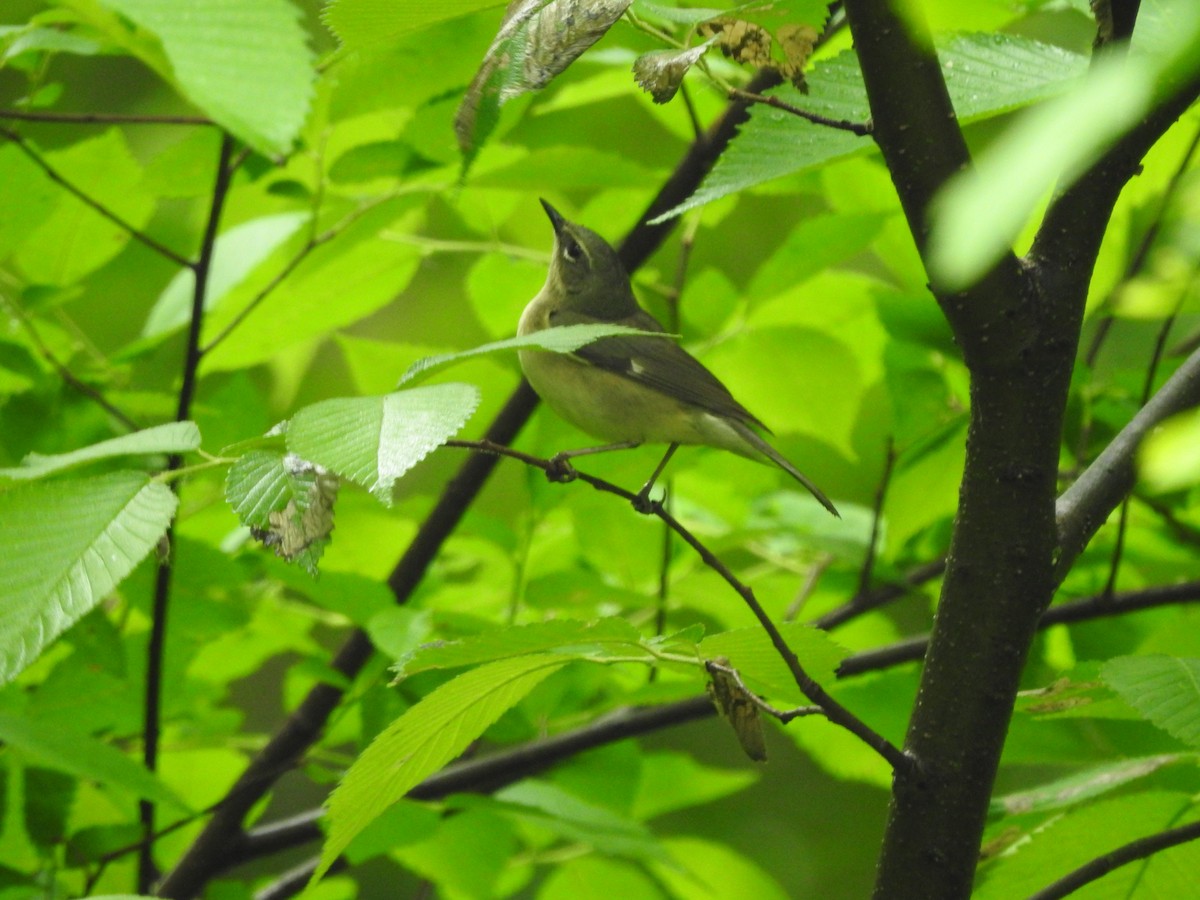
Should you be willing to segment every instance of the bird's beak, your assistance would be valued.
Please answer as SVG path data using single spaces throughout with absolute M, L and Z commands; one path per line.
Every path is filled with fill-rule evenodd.
M 555 234 L 559 235 L 567 223 L 564 217 L 549 203 L 545 199 L 539 198 L 539 201 L 545 210 L 552 224 Z

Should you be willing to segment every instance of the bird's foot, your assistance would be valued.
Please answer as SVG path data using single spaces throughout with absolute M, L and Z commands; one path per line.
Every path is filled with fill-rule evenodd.
M 570 461 L 569 455 L 565 453 L 559 453 L 549 459 L 549 464 L 545 470 L 546 478 L 553 483 L 567 483 L 577 479 L 578 473 Z

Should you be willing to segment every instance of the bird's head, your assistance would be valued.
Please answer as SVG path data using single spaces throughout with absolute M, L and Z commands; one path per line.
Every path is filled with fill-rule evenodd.
M 541 200 L 555 231 L 555 245 L 547 279 L 547 287 L 560 297 L 565 307 L 597 318 L 611 320 L 625 317 L 637 311 L 638 307 L 630 286 L 628 276 L 615 250 L 600 235 L 585 227 L 568 221 L 545 200 Z

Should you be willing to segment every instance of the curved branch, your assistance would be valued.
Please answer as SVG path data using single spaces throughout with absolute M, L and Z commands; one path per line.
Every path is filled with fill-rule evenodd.
M 69 181 L 56 170 L 17 133 L 6 128 L 0 127 L 0 135 L 13 143 L 52 180 L 100 215 L 152 250 L 181 266 L 195 269 L 196 264 L 157 241 L 122 218 Z
M 835 699 L 807 673 L 796 655 L 758 601 L 751 588 L 736 577 L 724 563 L 657 501 L 651 501 L 647 513 L 660 519 L 699 555 L 702 561 L 719 575 L 744 601 L 769 637 L 776 651 L 787 666 L 801 692 L 822 710 L 827 719 L 855 735 L 888 762 L 894 770 L 910 771 L 915 762 Z M 552 460 L 539 458 L 507 447 L 482 441 L 467 441 L 451 440 L 444 445 L 512 458 L 550 474 L 555 469 Z M 640 496 L 609 482 L 583 472 L 575 472 L 576 477 L 598 490 L 623 498 L 639 509 Z
M 1059 900 L 1120 867 L 1166 849 L 1200 839 L 1200 821 L 1160 832 L 1131 842 L 1091 861 L 1050 885 L 1030 896 L 1027 900 Z

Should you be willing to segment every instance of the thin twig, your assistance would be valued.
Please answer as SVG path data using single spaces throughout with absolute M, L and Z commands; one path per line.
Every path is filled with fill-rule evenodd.
M 717 714 L 709 696 L 700 695 L 673 703 L 650 707 L 624 707 L 574 729 L 469 760 L 456 762 L 430 776 L 407 795 L 410 799 L 437 800 L 452 793 L 494 791 L 584 751 Z M 1100 595 L 1054 607 L 1042 618 L 1039 628 L 1125 614 L 1154 607 L 1200 601 L 1200 581 L 1157 587 L 1106 599 Z M 325 812 L 319 808 L 255 827 L 237 840 L 224 859 L 223 869 L 315 841 L 323 836 L 319 822 Z M 839 678 L 847 678 L 921 659 L 929 639 L 923 635 L 846 657 L 838 671 Z
M 1030 896 L 1027 900 L 1058 900 L 1073 893 L 1082 887 L 1131 862 L 1142 859 L 1169 848 L 1200 839 L 1200 822 L 1194 822 L 1160 832 L 1128 843 L 1108 853 L 1094 859 L 1043 889 Z
M 397 195 L 389 193 L 381 196 L 359 206 L 321 234 L 311 235 L 291 259 L 247 303 L 215 336 L 200 348 L 201 356 L 207 355 L 244 323 L 251 313 L 277 289 L 314 250 L 335 238 L 373 209 Z
M 807 601 L 814 591 L 822 576 L 834 562 L 834 557 L 830 554 L 823 554 L 810 568 L 801 587 L 794 598 L 785 611 L 782 619 L 786 622 L 792 622 L 797 618 Z
M 1197 273 L 1200 269 L 1199 261 L 1184 286 L 1171 313 L 1163 321 L 1158 331 L 1143 384 L 1139 407 L 1144 406 L 1152 394 L 1154 382 L 1159 368 L 1168 336 L 1175 322 Z M 1122 560 L 1128 523 L 1128 516 L 1131 497 L 1127 495 L 1121 502 L 1116 535 L 1105 592 L 1110 595 L 1114 592 Z
M 831 630 L 865 613 L 905 596 L 914 589 L 942 575 L 945 570 L 946 558 L 942 556 L 927 563 L 922 564 L 907 572 L 898 583 L 883 584 L 865 594 L 856 595 L 844 603 L 813 620 L 810 624 L 824 630 Z
M 867 550 L 860 572 L 859 582 L 855 597 L 865 597 L 870 590 L 874 565 L 878 551 L 879 535 L 883 509 L 894 466 L 896 456 L 893 438 L 889 435 L 886 442 L 884 466 L 875 495 L 872 516 L 871 528 Z
M 91 124 L 156 124 L 210 126 L 215 124 L 211 119 L 198 116 L 157 114 L 128 114 L 95 112 L 79 113 L 33 110 L 0 109 L 0 119 L 54 123 Z
M 128 222 L 70 182 L 55 169 L 19 134 L 6 128 L 0 127 L 0 135 L 13 143 L 52 180 L 99 214 L 123 230 L 136 240 L 163 256 L 182 266 L 195 269 L 196 264 L 162 244 Z
M 16 303 L 9 298 L 2 297 L 10 311 L 18 320 L 29 336 L 36 349 L 43 358 L 58 374 L 65 383 L 98 405 L 130 431 L 136 431 L 141 427 L 134 419 L 112 403 L 98 390 L 75 376 L 66 365 L 59 360 L 44 341 L 28 314 Z
M 870 136 L 873 132 L 873 126 L 871 122 L 860 123 L 829 118 L 797 107 L 773 95 L 762 95 L 731 87 L 727 91 L 730 98 L 750 103 L 768 105 L 821 126 L 849 132 L 858 136 Z
M 739 580 L 726 565 L 657 501 L 651 501 L 644 512 L 657 517 L 665 523 L 700 556 L 701 560 L 718 574 L 741 597 L 767 634 L 777 652 L 784 661 L 801 692 L 822 710 L 827 719 L 851 732 L 874 750 L 896 770 L 906 771 L 913 769 L 914 761 L 843 706 L 806 672 L 796 655 L 761 605 L 750 587 Z M 452 440 L 444 445 L 512 458 L 547 472 L 554 468 L 551 461 L 486 441 L 470 441 Z M 576 470 L 575 476 L 595 489 L 624 498 L 641 511 L 637 495 L 610 482 Z
M 233 139 L 225 133 L 221 142 L 211 202 L 195 273 L 191 314 L 175 421 L 183 422 L 189 418 L 200 360 L 199 341 L 205 300 L 220 217 L 228 192 L 231 176 L 230 160 L 233 149 Z M 143 761 L 147 771 L 156 772 L 160 734 L 161 698 L 167 622 L 172 577 L 174 568 L 169 556 L 157 565 L 150 637 L 148 641 L 143 730 Z M 148 894 L 159 876 L 153 858 L 153 842 L 148 839 L 138 854 L 138 893 Z M 155 831 L 155 804 L 150 798 L 139 801 L 139 816 L 144 834 L 149 838 Z M 182 467 L 182 456 L 173 453 L 168 460 L 167 470 L 172 471 Z M 174 522 L 167 527 L 165 538 L 168 548 L 173 544 Z M 171 483 L 172 490 L 177 490 L 177 484 Z
M 1160 231 L 1164 220 L 1180 184 L 1200 143 L 1200 130 L 1197 131 L 1164 189 L 1154 217 L 1145 230 L 1118 283 L 1106 296 L 1099 306 L 1104 309 L 1110 306 L 1118 291 L 1142 271 Z M 1084 358 L 1087 368 L 1094 368 L 1096 359 L 1115 321 L 1115 316 L 1107 312 L 1099 323 Z

